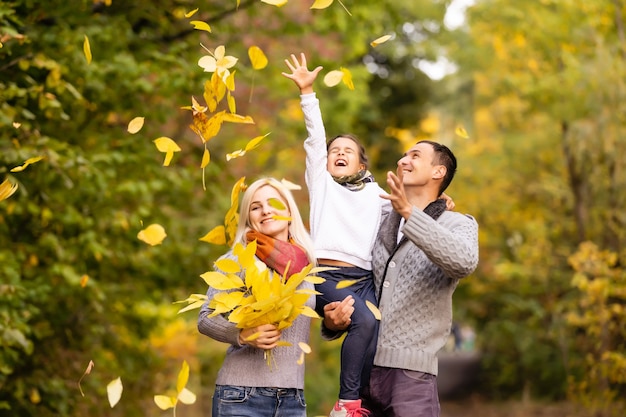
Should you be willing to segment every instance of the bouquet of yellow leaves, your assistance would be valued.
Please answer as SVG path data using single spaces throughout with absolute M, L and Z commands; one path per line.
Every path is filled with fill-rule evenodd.
M 318 293 L 313 289 L 297 289 L 304 280 L 313 284 L 324 282 L 324 278 L 318 277 L 316 273 L 329 268 L 315 268 L 310 264 L 296 274 L 287 277 L 288 268 L 283 276 L 271 272 L 264 263 L 256 260 L 256 240 L 245 247 L 238 243 L 233 248 L 233 254 L 237 256 L 237 261 L 226 258 L 215 261 L 215 267 L 222 272 L 210 271 L 200 275 L 208 285 L 223 292 L 217 293 L 209 302 L 209 307 L 214 310 L 209 317 L 222 314 L 239 328 L 250 328 L 265 324 L 273 324 L 280 330 L 289 327 L 300 314 L 313 318 L 319 318 L 319 314 L 305 304 L 310 297 Z M 186 300 L 190 305 L 180 311 L 184 311 L 201 306 L 204 300 L 195 295 Z M 271 351 L 265 351 L 268 367 L 272 362 Z M 290 346 L 290 342 L 280 341 L 278 346 Z M 253 340 L 260 335 L 254 334 L 247 339 Z

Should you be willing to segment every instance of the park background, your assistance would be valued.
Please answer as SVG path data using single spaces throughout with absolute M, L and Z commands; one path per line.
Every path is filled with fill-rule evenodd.
M 463 403 L 443 403 L 443 415 L 515 416 L 624 416 L 626 389 L 625 154 L 626 142 L 626 6 L 623 0 L 502 0 L 448 1 L 334 0 L 312 10 L 313 0 L 290 0 L 280 7 L 257 0 L 46 0 L 13 0 L 0 2 L 0 180 L 19 186 L 13 195 L 0 202 L 0 416 L 167 416 L 154 404 L 154 394 L 176 395 L 178 374 L 184 362 L 190 364 L 187 388 L 198 396 L 194 405 L 176 404 L 176 416 L 209 416 L 212 385 L 226 346 L 197 335 L 195 310 L 178 314 L 179 301 L 207 289 L 200 277 L 228 247 L 199 240 L 224 220 L 237 179 L 272 175 L 304 186 L 294 194 L 306 219 L 308 211 L 302 143 L 305 135 L 297 88 L 280 74 L 290 53 L 306 52 L 311 67 L 324 65 L 322 75 L 344 69 L 344 81 L 330 88 L 319 79 L 316 88 L 329 135 L 353 131 L 365 141 L 374 174 L 381 180 L 408 145 L 426 137 L 450 145 L 460 161 L 457 176 L 449 190 L 458 211 L 474 215 L 480 226 L 480 264 L 474 274 L 461 282 L 454 296 L 455 320 L 475 331 L 474 350 L 481 353 L 481 369 Z M 236 61 L 230 110 L 253 119 L 255 124 L 223 123 L 218 134 L 205 143 L 192 129 L 192 96 L 203 106 L 205 83 L 212 77 L 197 62 L 221 45 Z M 337 396 L 339 342 L 321 342 L 314 324 L 307 364 L 306 394 L 311 416 L 326 414 Z M 168 236 L 154 247 L 138 239 L 138 233 L 151 223 L 163 226 Z M 179 147 L 168 167 L 153 140 L 169 136 Z M 107 398 L 107 384 L 119 377 L 124 386 L 120 401 L 112 408 Z M 256 69 L 247 51 L 256 45 L 268 59 L 267 67 Z M 225 157 L 262 135 L 268 135 L 244 155 L 229 160 Z M 142 129 L 132 134 L 127 127 L 135 117 L 144 117 Z M 385 34 L 392 38 L 377 45 L 371 43 Z M 217 110 L 229 110 L 224 99 Z

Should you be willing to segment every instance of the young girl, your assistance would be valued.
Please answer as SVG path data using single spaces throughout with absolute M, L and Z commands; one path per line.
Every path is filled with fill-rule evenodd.
M 380 194 L 387 194 L 374 180 L 368 169 L 368 163 L 364 148 L 355 136 L 347 134 L 337 136 L 326 143 L 326 135 L 318 100 L 313 90 L 313 83 L 322 67 L 308 71 L 305 55 L 301 54 L 300 61 L 293 55 L 285 61 L 292 73 L 281 73 L 295 82 L 300 89 L 301 103 L 308 135 L 304 143 L 306 154 L 306 182 L 309 192 L 311 233 L 319 266 L 330 266 L 338 269 L 319 273 L 327 280 L 315 288 L 323 294 L 317 296 L 316 307 L 319 313 L 326 304 L 343 299 L 350 294 L 354 300 L 354 311 L 341 349 L 340 396 L 329 417 L 351 416 L 356 417 L 366 415 L 367 411 L 361 408 L 360 389 L 368 384 L 369 376 L 376 347 L 378 322 L 367 306 L 366 301 L 377 305 L 371 268 L 371 253 L 383 212 L 391 210 L 389 201 L 381 198 Z M 346 280 L 358 280 L 355 284 L 345 288 L 337 289 L 337 283 Z

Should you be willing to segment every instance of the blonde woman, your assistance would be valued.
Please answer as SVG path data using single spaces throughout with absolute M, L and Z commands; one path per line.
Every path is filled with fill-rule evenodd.
M 252 328 L 240 329 L 221 315 L 209 318 L 211 311 L 207 301 L 201 309 L 198 320 L 198 328 L 201 333 L 218 341 L 229 344 L 224 362 L 217 376 L 212 412 L 213 417 L 267 417 L 280 415 L 298 417 L 306 417 L 306 404 L 304 396 L 304 365 L 297 364 L 300 353 L 298 342 L 308 342 L 310 330 L 310 318 L 300 315 L 289 328 L 279 330 L 272 324 L 265 324 Z M 289 263 L 288 276 L 315 262 L 313 246 L 291 192 L 277 179 L 265 178 L 256 181 L 249 186 L 241 199 L 239 223 L 234 242 L 246 245 L 256 239 L 257 245 L 256 257 L 267 265 L 271 271 L 282 275 Z M 324 325 L 332 330 L 347 326 L 352 309 L 348 299 L 328 307 L 325 311 Z M 279 340 L 290 342 L 293 346 L 279 347 L 273 351 L 274 366 L 268 367 L 264 354 L 266 350 L 276 348 Z M 219 291 L 209 287 L 207 294 L 209 301 Z M 222 258 L 237 259 L 231 248 Z M 315 309 L 315 297 L 311 296 L 306 304 Z M 313 290 L 313 285 L 305 281 L 299 287 Z M 246 338 L 256 333 L 260 335 L 252 341 Z M 279 200 L 283 206 L 276 204 L 272 200 Z

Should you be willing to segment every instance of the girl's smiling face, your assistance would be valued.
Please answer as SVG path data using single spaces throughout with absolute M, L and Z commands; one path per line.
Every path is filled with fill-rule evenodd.
M 328 149 L 327 164 L 327 169 L 332 176 L 339 177 L 351 175 L 355 174 L 361 170 L 365 169 L 365 165 L 360 162 L 359 151 L 359 146 L 351 139 L 343 137 L 341 137 L 334 139 Z

